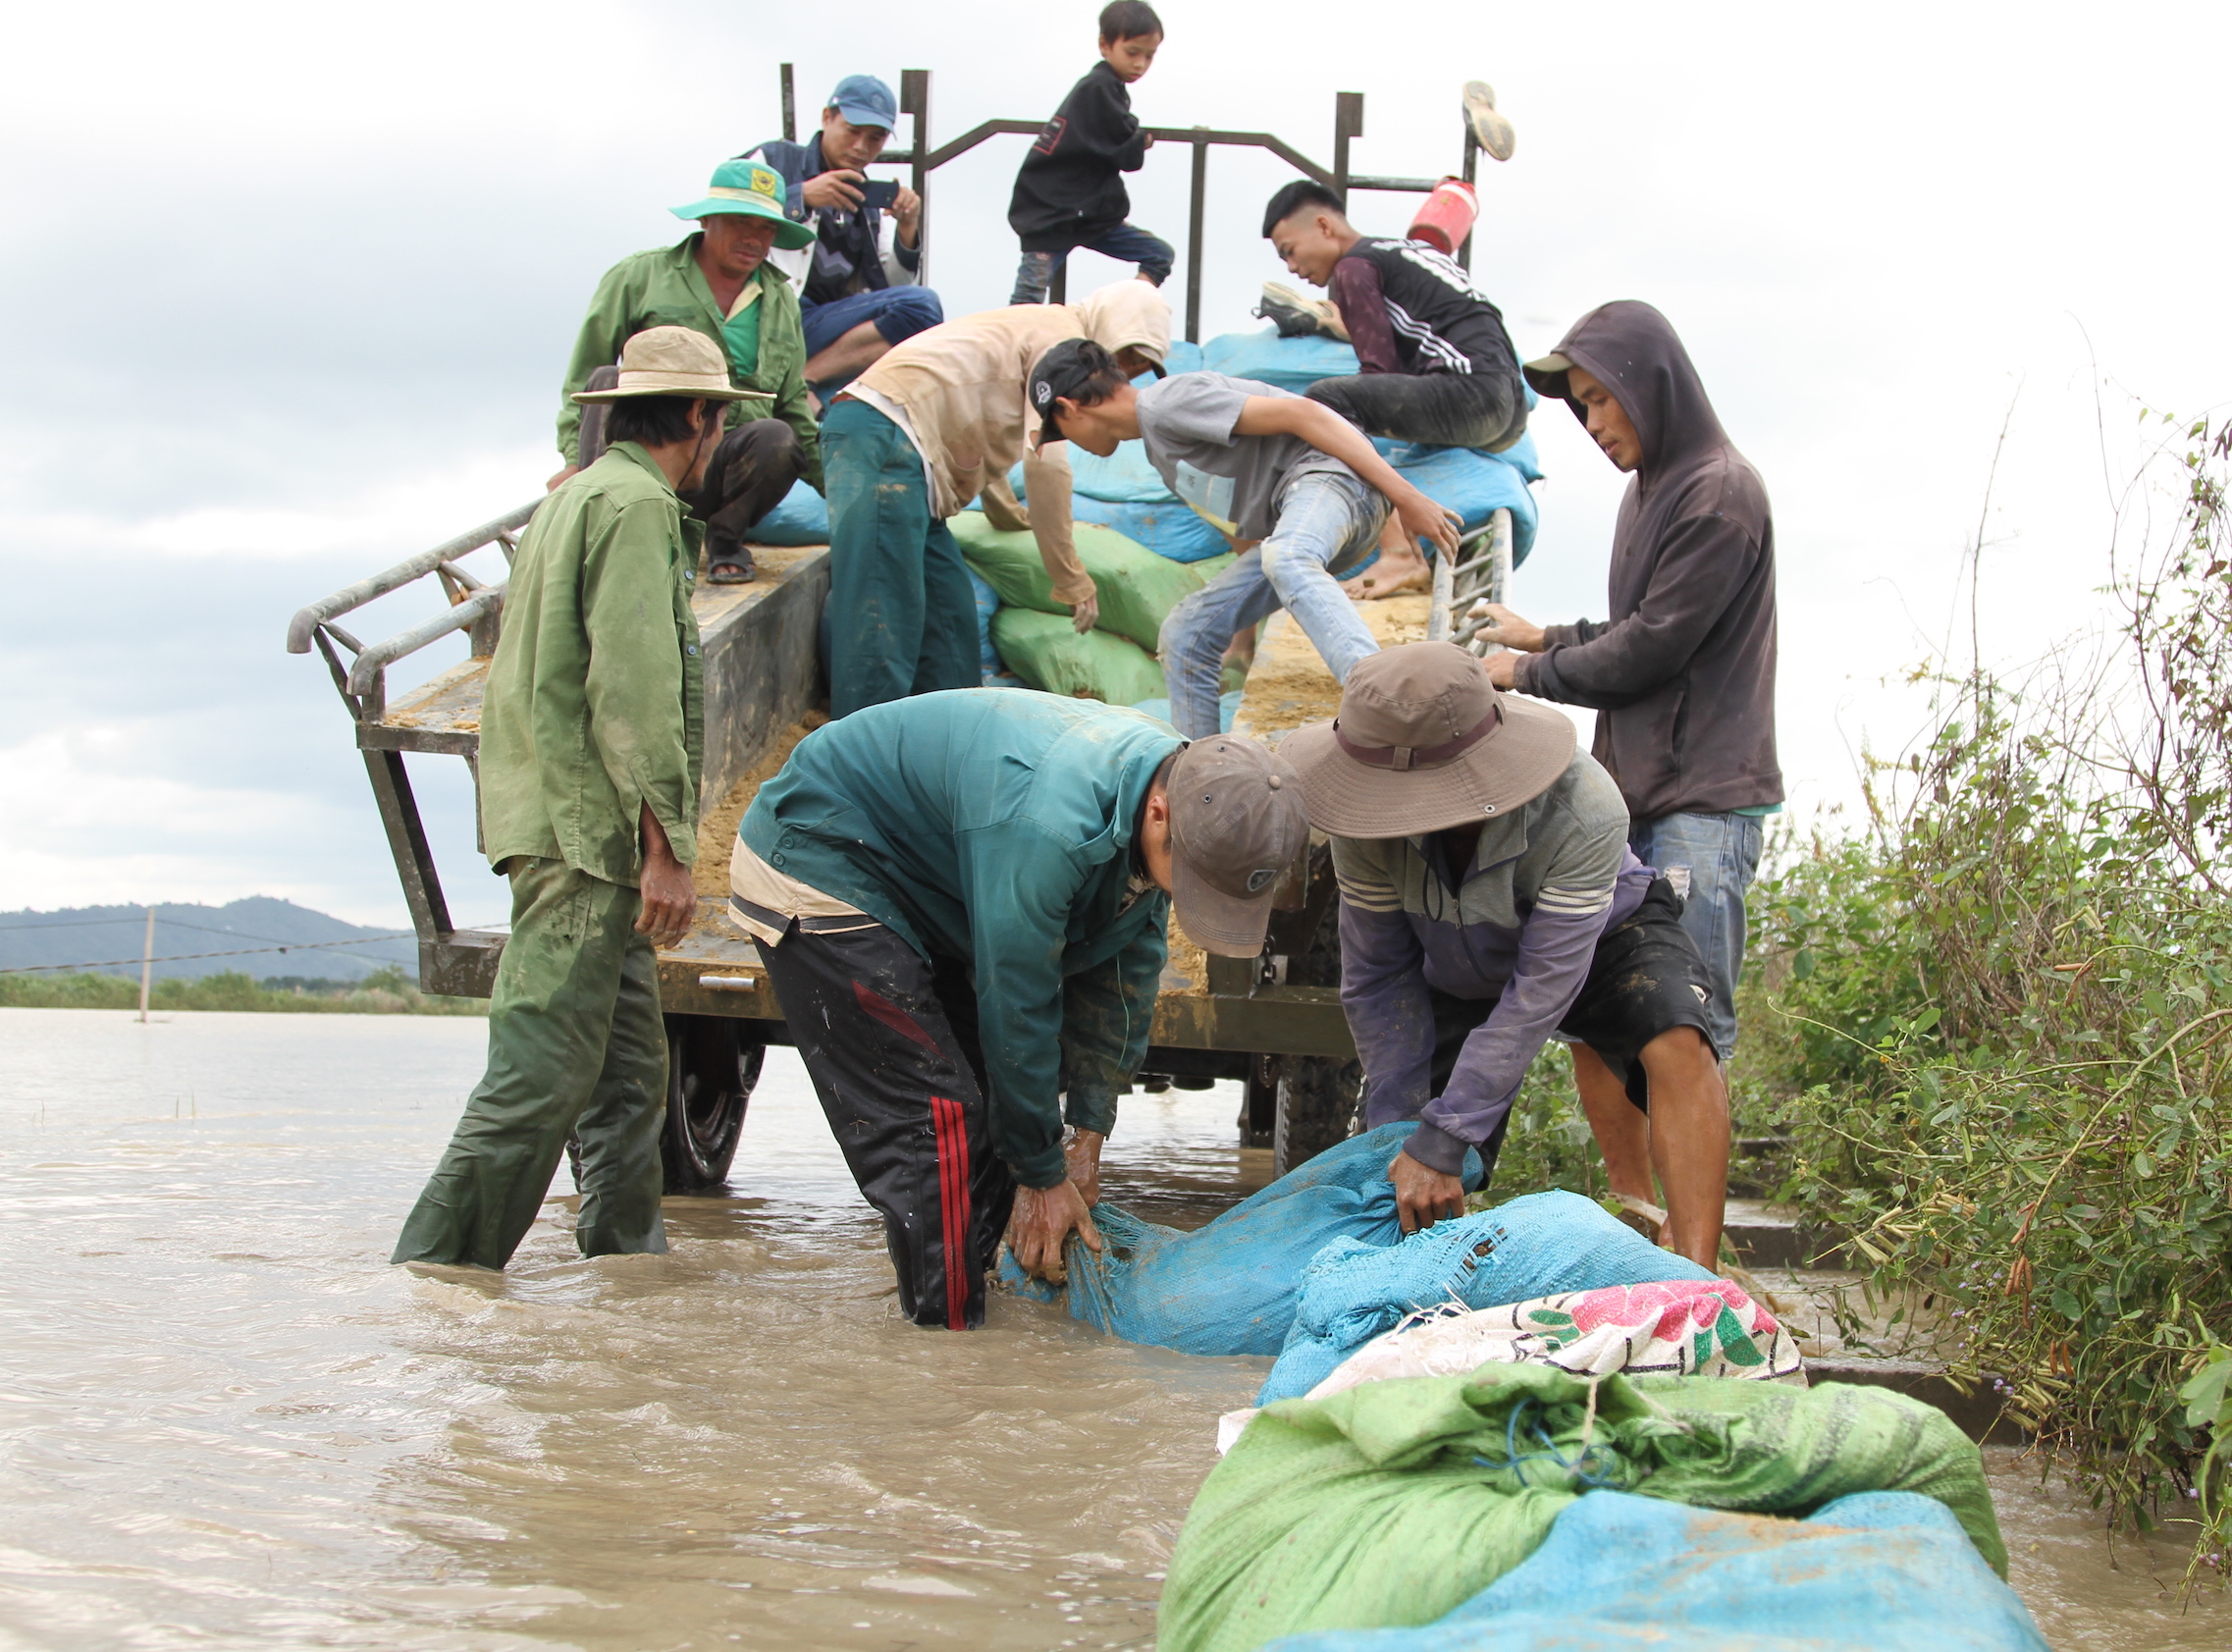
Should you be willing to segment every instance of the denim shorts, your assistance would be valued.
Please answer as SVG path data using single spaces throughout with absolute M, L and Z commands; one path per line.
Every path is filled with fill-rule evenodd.
M 1658 871 L 1685 902 L 1681 923 L 1705 960 L 1712 992 L 1706 1011 L 1710 1037 L 1724 1061 L 1733 1053 L 1737 1031 L 1733 993 L 1739 979 L 1746 940 L 1745 892 L 1756 873 L 1762 847 L 1763 820 L 1756 816 L 1720 813 L 1671 815 L 1631 825 L 1629 845 L 1640 861 Z

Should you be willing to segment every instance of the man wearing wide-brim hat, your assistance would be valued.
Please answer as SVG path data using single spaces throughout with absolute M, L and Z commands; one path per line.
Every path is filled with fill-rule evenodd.
M 1475 658 L 1452 643 L 1421 642 L 1384 650 L 1352 669 L 1335 722 L 1297 730 L 1279 748 L 1297 772 L 1312 826 L 1329 834 L 1339 886 L 1344 1006 L 1364 1071 L 1366 1127 L 1418 1117 L 1418 1127 L 1390 1167 L 1406 1231 L 1462 1210 L 1462 1155 L 1476 1147 L 1492 1171 L 1524 1072 L 1553 1033 L 1584 1045 L 1621 1078 L 1648 1132 L 1598 1132 L 1615 1189 L 1648 1195 L 1654 1169 L 1665 1190 L 1665 1245 L 1709 1268 L 1717 1267 L 1728 1150 L 1727 1097 L 1705 1019 L 1710 982 L 1672 886 L 1627 849 L 1627 811 L 1618 785 L 1592 756 L 1579 752 L 1565 715 L 1496 689 Z
M 790 278 L 769 261 L 770 250 L 811 245 L 815 232 L 785 215 L 781 177 L 768 166 L 736 158 L 718 166 L 702 199 L 669 210 L 700 227 L 676 245 L 632 254 L 608 272 L 596 290 L 566 371 L 557 437 L 566 465 L 552 480 L 553 487 L 595 458 L 599 436 L 595 419 L 584 420 L 581 395 L 601 373 L 606 381 L 626 341 L 646 328 L 675 324 L 697 330 L 722 350 L 731 387 L 761 396 L 729 417 L 732 431 L 709 470 L 706 497 L 687 500 L 707 519 L 708 577 L 715 583 L 742 582 L 753 576 L 743 535 L 802 478 L 819 491 L 822 486 L 821 441 L 804 374 L 806 355 L 798 293 Z
M 612 388 L 581 398 L 609 408 L 605 453 L 544 501 L 519 542 L 483 701 L 478 767 L 482 837 L 491 865 L 512 884 L 512 927 L 497 972 L 489 1019 L 489 1062 L 443 1158 L 406 1222 L 393 1260 L 504 1267 L 533 1222 L 570 1135 L 580 1142 L 578 1247 L 584 1254 L 664 1251 L 660 1135 L 665 1107 L 665 1043 L 654 947 L 679 941 L 696 912 L 693 878 L 703 725 L 703 674 L 691 599 L 703 527 L 684 510 L 680 493 L 701 486 L 729 406 L 752 399 L 732 385 L 719 348 L 691 328 L 662 325 L 627 340 Z

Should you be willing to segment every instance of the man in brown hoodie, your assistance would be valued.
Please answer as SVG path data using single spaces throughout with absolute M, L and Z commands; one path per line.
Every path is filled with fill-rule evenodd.
M 1630 846 L 1639 860 L 1658 869 L 1686 900 L 1682 923 L 1705 956 L 1714 988 L 1705 1012 L 1718 1052 L 1726 1061 L 1737 1037 L 1732 999 L 1746 939 L 1743 895 L 1759 862 L 1763 816 L 1779 811 L 1784 796 L 1773 722 L 1777 634 L 1773 526 L 1764 481 L 1725 433 L 1684 347 L 1664 315 L 1646 303 L 1617 300 L 1576 322 L 1554 351 L 1523 369 L 1538 394 L 1566 400 L 1617 468 L 1632 477 L 1617 518 L 1610 565 L 1610 620 L 1542 627 L 1496 604 L 1485 637 L 1517 652 L 1490 657 L 1488 673 L 1497 686 L 1598 710 L 1594 753 L 1619 782 L 1631 815 Z M 1649 1167 L 1616 1079 L 1584 1049 L 1575 1048 L 1576 1077 L 1617 1191 L 1649 1198 Z
M 831 542 L 830 658 L 832 717 L 920 693 L 980 685 L 976 604 L 964 563 L 944 521 L 979 500 L 996 528 L 1034 531 L 1056 599 L 1070 605 L 1078 631 L 1090 630 L 1097 616 L 1097 594 L 1074 552 L 1069 466 L 1061 444 L 1039 453 L 1027 453 L 1029 373 L 1040 354 L 1064 339 L 1090 338 L 1135 372 L 1159 371 L 1171 338 L 1168 303 L 1153 287 L 1128 280 L 1097 291 L 1073 305 L 1015 305 L 935 326 L 895 346 L 836 398 L 821 428 Z M 1027 514 L 1009 485 L 1009 470 L 1020 459 L 1026 466 Z

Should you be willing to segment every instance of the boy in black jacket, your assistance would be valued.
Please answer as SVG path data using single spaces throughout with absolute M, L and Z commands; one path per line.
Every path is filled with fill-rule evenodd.
M 1131 204 L 1120 173 L 1139 170 L 1151 140 L 1132 114 L 1127 87 L 1146 73 L 1163 38 L 1157 14 L 1141 0 L 1116 0 L 1099 14 L 1101 63 L 1076 83 L 1026 157 L 1013 191 L 1008 221 L 1021 240 L 1022 257 L 1010 304 L 1046 303 L 1055 273 L 1070 251 L 1081 246 L 1138 266 L 1140 278 L 1159 287 L 1172 271 L 1174 250 L 1159 238 L 1125 222 Z

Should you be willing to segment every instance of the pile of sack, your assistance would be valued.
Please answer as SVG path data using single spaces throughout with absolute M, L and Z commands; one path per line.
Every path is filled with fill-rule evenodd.
M 1073 507 L 1079 555 L 1100 593 L 1101 616 L 1097 629 L 1082 637 L 1070 629 L 1066 608 L 1054 603 L 1030 534 L 1000 534 L 976 510 L 948 521 L 974 576 L 978 599 L 981 662 L 985 684 L 1022 685 L 1167 714 L 1167 689 L 1156 654 L 1160 624 L 1172 608 L 1231 563 L 1231 547 L 1220 533 L 1171 493 L 1135 440 L 1104 459 L 1072 447 Z M 1467 530 L 1482 525 L 1498 507 L 1513 513 L 1515 564 L 1530 551 L 1539 514 L 1528 484 L 1541 478 L 1530 435 L 1503 453 L 1375 441 L 1383 455 L 1430 497 L 1460 513 Z M 1322 337 L 1281 338 L 1269 327 L 1259 332 L 1223 335 L 1202 346 L 1180 342 L 1171 346 L 1166 371 L 1212 370 L 1301 393 L 1321 378 L 1355 374 L 1359 366 L 1350 346 Z M 829 524 L 823 498 L 801 482 L 751 533 L 755 542 L 776 545 L 826 544 Z M 1237 702 L 1238 680 L 1228 680 L 1227 726 Z M 1021 498 L 1026 485 L 1019 465 L 1010 479 Z
M 1105 1204 L 1093 1211 L 1105 1249 L 1070 1248 L 1066 1287 L 1047 1287 L 1003 1261 L 1004 1284 L 1122 1339 L 1204 1355 L 1276 1355 L 1253 1408 L 1222 1419 L 1219 1463 L 1197 1495 L 1172 1558 L 1160 1611 L 1161 1652 L 1473 1652 L 1484 1647 L 1871 1648 L 1924 1641 L 2004 1652 L 2044 1652 L 2028 1614 L 2001 1581 L 2006 1564 L 1978 1449 L 1938 1410 L 1884 1388 L 1806 1385 L 1795 1339 L 1741 1287 L 1655 1246 L 1585 1198 L 1536 1193 L 1405 1237 L 1386 1168 L 1416 1125 L 1398 1122 L 1348 1140 L 1192 1233 L 1161 1227 Z M 1468 1154 L 1461 1180 L 1476 1188 L 1481 1165 Z

